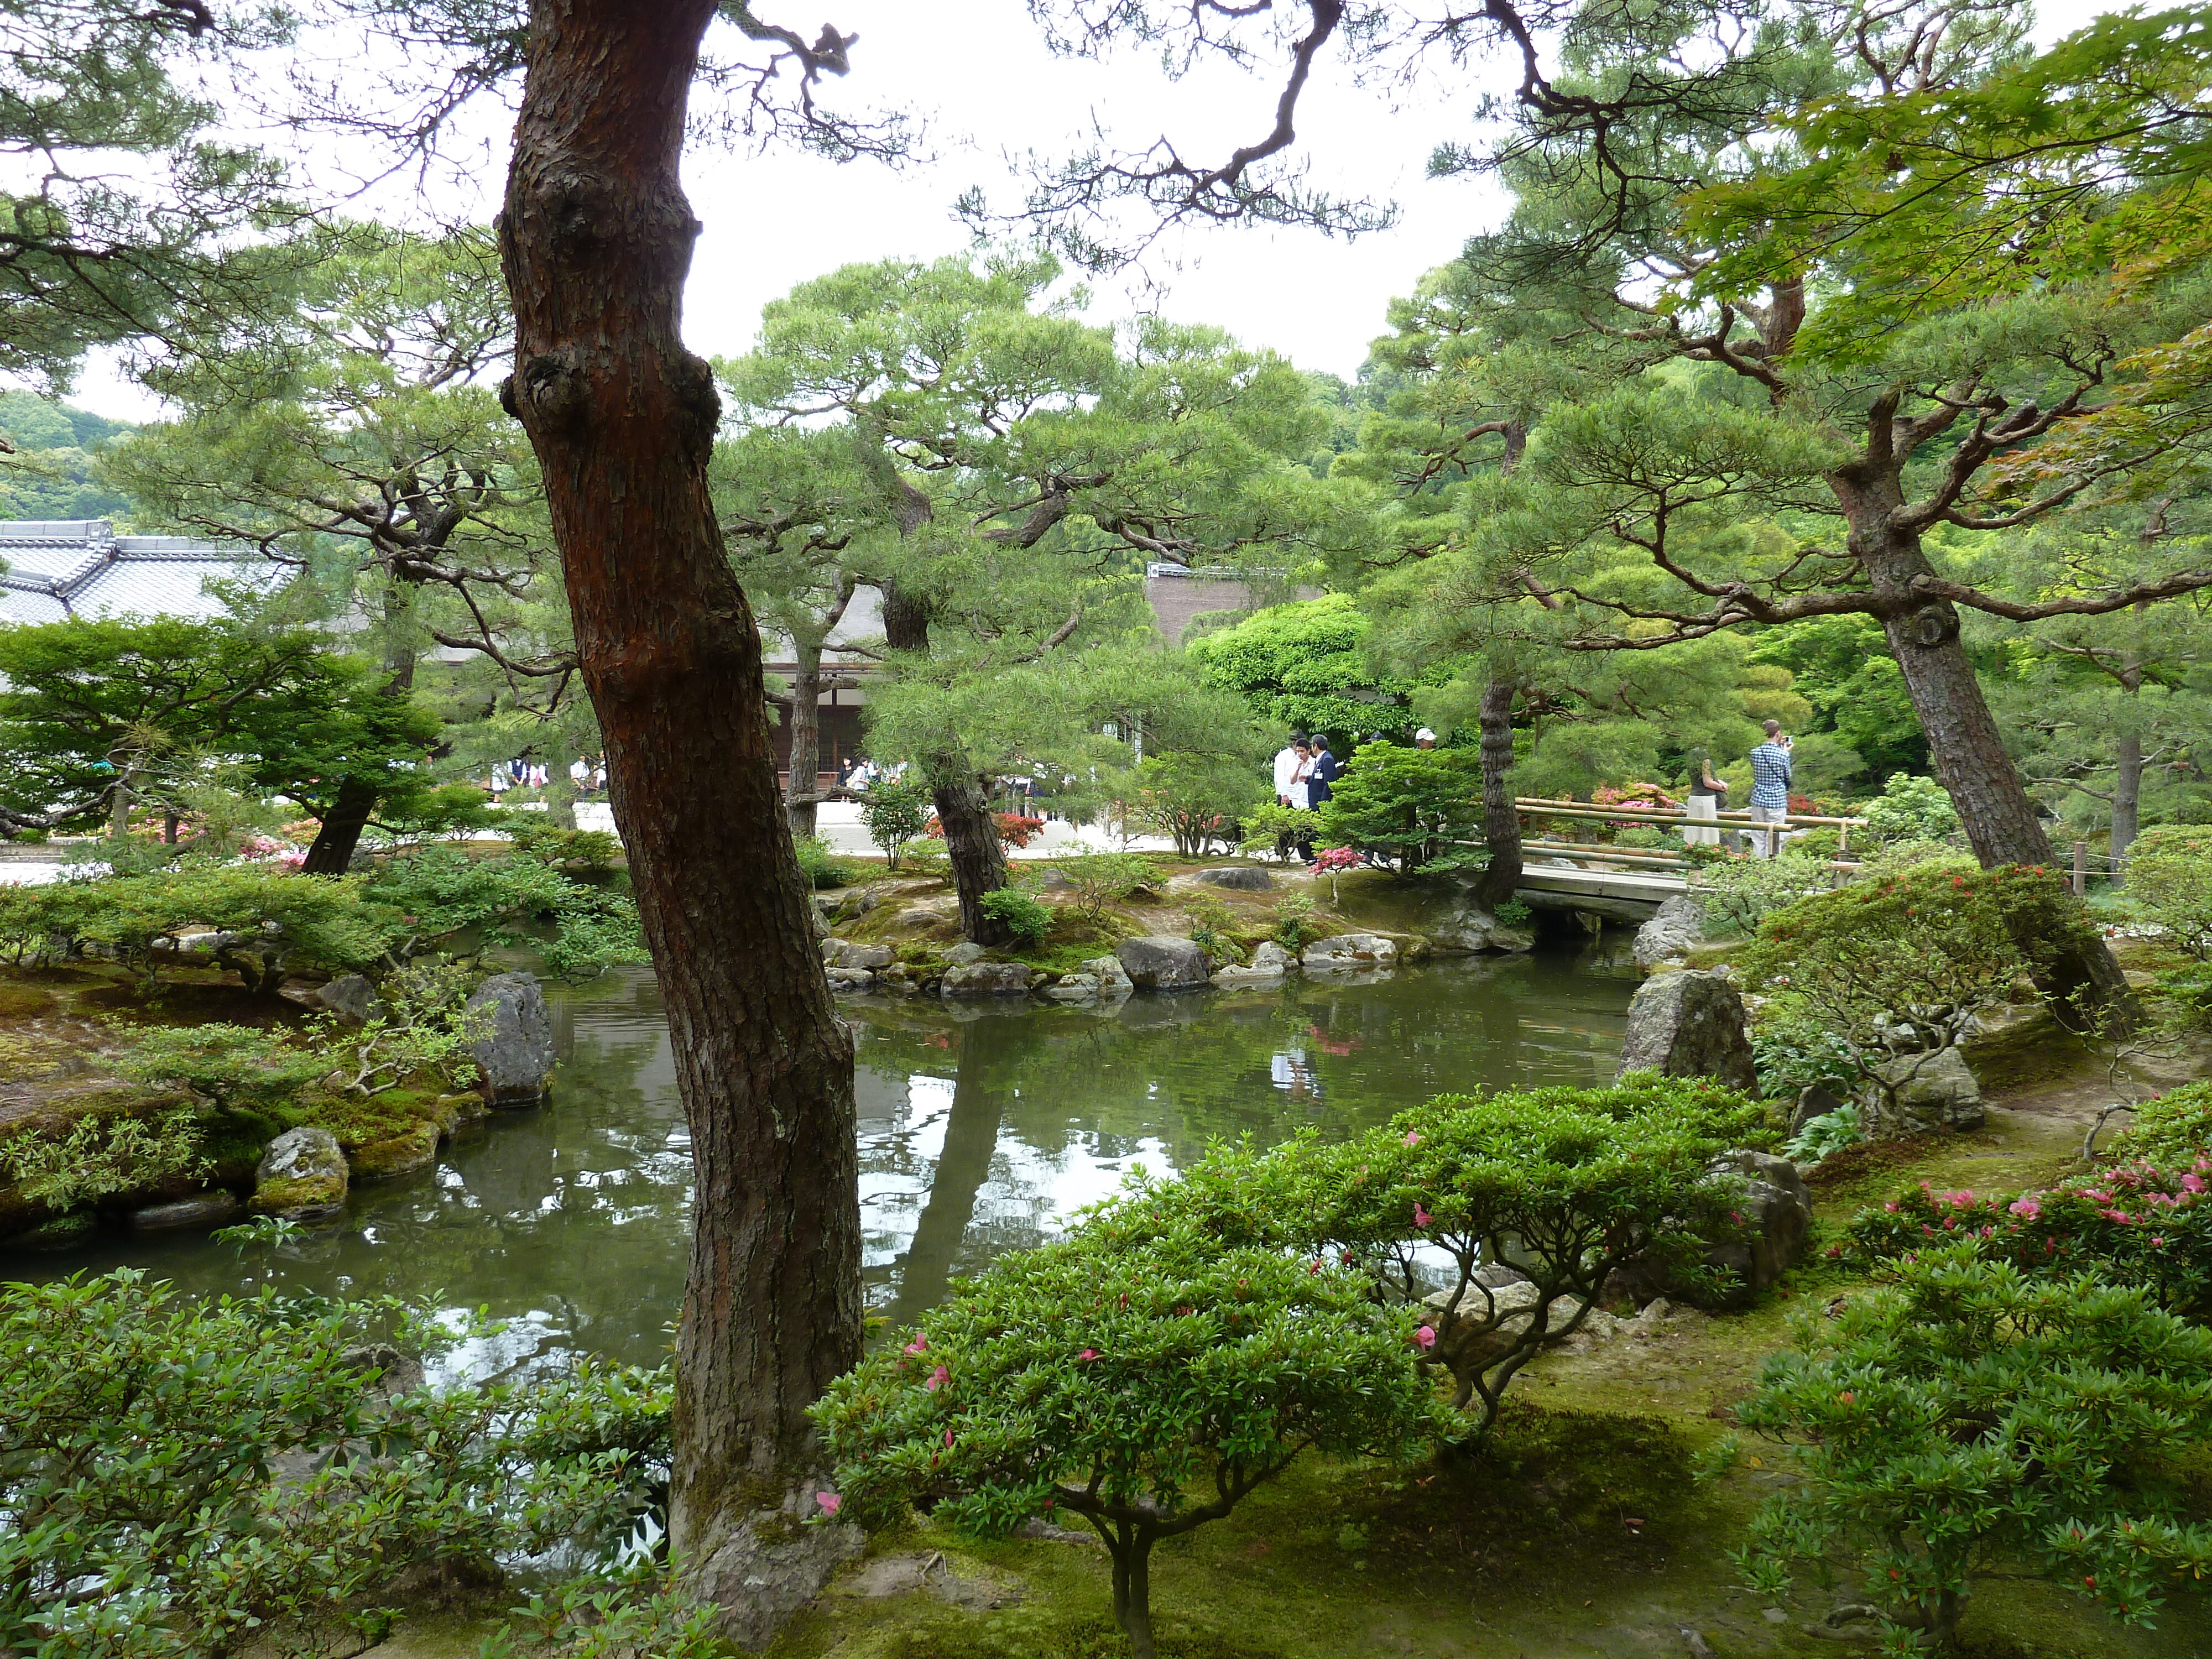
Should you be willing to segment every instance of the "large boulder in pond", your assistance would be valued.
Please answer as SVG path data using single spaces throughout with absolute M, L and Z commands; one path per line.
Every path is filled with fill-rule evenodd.
M 297 1222 L 323 1219 L 343 1210 L 348 1194 L 349 1170 L 344 1154 L 335 1135 L 321 1127 L 302 1127 L 286 1131 L 270 1141 L 256 1170 L 257 1188 L 251 1206 L 258 1212 Z
M 1980 1086 L 1958 1047 L 1949 1047 L 1900 1054 L 1875 1066 L 1881 1082 L 1869 1081 L 1861 1102 L 1861 1125 L 1869 1139 L 1942 1132 L 1962 1132 L 1982 1127 L 1985 1116 Z
M 465 1010 L 471 1054 L 482 1075 L 480 1086 L 489 1104 L 495 1109 L 517 1109 L 536 1105 L 546 1098 L 556 1062 L 552 1024 L 542 991 L 534 976 L 523 971 L 489 976 L 468 998 Z
M 1081 965 L 1081 973 L 1096 979 L 1097 994 L 1103 998 L 1125 997 L 1133 989 L 1133 982 L 1116 956 L 1106 956 L 1085 960 Z
M 1637 966 L 1648 973 L 1664 962 L 1680 960 L 1700 941 L 1704 925 L 1704 901 L 1690 893 L 1677 893 L 1663 901 L 1655 914 L 1638 928 L 1632 949 Z
M 952 967 L 945 972 L 940 986 L 940 996 L 948 999 L 1025 995 L 1037 973 L 1024 963 L 977 962 Z
M 1754 1097 L 1759 1088 L 1743 1003 L 1734 985 L 1722 974 L 1679 969 L 1644 981 L 1633 996 L 1627 1012 L 1627 1028 L 1616 1076 L 1646 1068 L 1668 1077 L 1711 1079 Z
M 1309 970 L 1361 970 L 1395 967 L 1400 951 L 1395 940 L 1385 936 L 1370 933 L 1347 933 L 1325 938 L 1305 946 L 1301 955 L 1301 963 Z
M 1125 940 L 1116 947 L 1115 958 L 1134 988 L 1157 992 L 1171 992 L 1202 988 L 1209 983 L 1211 967 L 1204 949 L 1190 939 L 1158 934 Z

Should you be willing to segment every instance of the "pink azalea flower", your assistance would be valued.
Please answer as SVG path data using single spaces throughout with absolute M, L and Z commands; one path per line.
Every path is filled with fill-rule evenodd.
M 1085 1364 L 1100 1358 L 1100 1352 L 1094 1348 L 1085 1347 L 1078 1355 L 1079 1361 Z
M 1853 1392 L 1846 1390 L 1840 1393 L 1838 1396 L 1838 1403 L 1844 1406 L 1850 1406 L 1855 1404 L 1856 1397 Z
M 2201 1194 L 2206 1190 L 2206 1184 L 2201 1177 L 2193 1172 L 2183 1174 L 2180 1179 L 2180 1185 L 2184 1190 L 2191 1194 Z
M 902 1352 L 908 1356 L 917 1356 L 926 1352 L 927 1346 L 926 1334 L 917 1334 L 916 1338 L 903 1348 Z
M 950 1381 L 949 1369 L 941 1363 L 925 1382 L 924 1386 L 926 1391 L 934 1391 Z
M 2149 1242 L 2154 1247 L 2162 1247 L 2166 1241 L 2162 1236 L 2154 1236 Z
M 2023 1196 L 2008 1206 L 2008 1212 L 2029 1221 L 2036 1219 L 2040 1215 L 2040 1206 L 2034 1199 Z
M 1425 1352 L 1434 1347 L 1437 1340 L 1437 1334 L 1431 1327 L 1425 1324 L 1418 1329 L 1413 1337 L 1417 1345 Z
M 816 1501 L 825 1514 L 833 1517 L 837 1515 L 842 1506 L 842 1495 L 833 1492 L 818 1492 Z
M 1418 1200 L 1414 1206 L 1413 1218 L 1417 1228 L 1425 1229 L 1431 1224 L 1432 1218 Z
M 1417 1131 L 1408 1131 L 1404 1138 L 1403 1144 L 1409 1148 L 1418 1146 L 1422 1138 Z
M 1887 1212 L 1895 1214 L 1899 1210 L 1899 1206 L 1894 1200 L 1886 1202 L 1884 1207 Z

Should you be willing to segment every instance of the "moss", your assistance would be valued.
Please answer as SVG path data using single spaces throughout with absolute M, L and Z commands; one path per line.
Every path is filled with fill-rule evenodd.
M 437 1147 L 441 1139 L 441 1124 L 436 1120 L 424 1120 L 402 1134 L 348 1149 L 348 1163 L 353 1176 L 365 1180 L 389 1179 L 415 1172 L 434 1162 Z
M 29 1019 L 45 1017 L 58 1012 L 61 1006 L 59 999 L 49 991 L 31 986 L 0 983 L 0 1019 Z
M 318 1094 L 303 1097 L 304 1121 L 330 1130 L 349 1155 L 358 1149 L 413 1134 L 424 1122 L 441 1126 L 453 1110 L 441 1104 L 444 1097 L 429 1088 L 396 1088 L 367 1097 L 349 1094 Z
M 269 1180 L 259 1184 L 249 1205 L 258 1213 L 279 1214 L 324 1209 L 343 1203 L 347 1195 L 347 1182 L 338 1176 L 316 1176 L 289 1180 Z

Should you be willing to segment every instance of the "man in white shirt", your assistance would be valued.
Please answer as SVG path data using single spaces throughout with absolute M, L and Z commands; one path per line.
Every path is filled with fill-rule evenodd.
M 1274 793 L 1279 805 L 1289 806 L 1304 803 L 1294 803 L 1291 798 L 1293 785 L 1297 781 L 1300 770 L 1304 760 L 1299 747 L 1304 741 L 1303 734 L 1297 734 L 1273 758 Z

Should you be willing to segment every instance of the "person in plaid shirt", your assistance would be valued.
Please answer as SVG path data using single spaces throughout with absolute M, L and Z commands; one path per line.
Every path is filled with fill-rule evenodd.
M 1779 721 L 1771 719 L 1763 723 L 1767 740 L 1750 753 L 1754 783 L 1749 799 L 1750 816 L 1754 824 L 1782 825 L 1787 821 L 1789 789 L 1794 777 L 1790 738 L 1782 733 Z M 1773 857 L 1778 849 L 1780 829 L 1753 829 L 1748 836 L 1753 856 L 1762 859 Z

